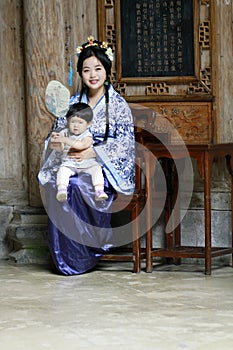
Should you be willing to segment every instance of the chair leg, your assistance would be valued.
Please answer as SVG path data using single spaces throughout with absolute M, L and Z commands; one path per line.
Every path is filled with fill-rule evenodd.
M 133 209 L 132 212 L 132 223 L 133 239 L 132 246 L 134 261 L 134 267 L 133 272 L 135 273 L 139 273 L 141 270 L 141 254 L 140 235 L 140 229 L 139 214 L 140 214 L 138 202 Z
M 174 201 L 173 206 L 174 210 L 175 224 L 176 226 L 178 221 L 180 224 L 180 200 L 179 191 L 178 176 L 177 169 L 174 169 L 173 174 L 174 174 L 173 179 L 173 183 Z M 181 245 L 181 226 L 179 223 L 178 226 L 175 227 L 174 232 L 174 237 L 175 249 L 180 247 Z M 176 258 L 175 257 L 174 262 L 176 265 L 180 265 L 181 263 L 181 258 Z M 174 205 L 175 203 L 175 207 Z
M 146 237 L 146 271 L 147 273 L 151 273 L 153 269 L 153 262 L 151 254 L 152 248 L 152 231 L 151 229 L 147 232 Z
M 151 224 L 152 220 L 151 215 L 151 203 L 150 196 L 148 196 L 147 200 L 147 204 L 146 225 L 147 229 L 146 236 L 146 272 L 150 273 L 153 271 L 153 267 L 152 248 L 152 233 L 153 235 Z
M 151 273 L 153 269 L 152 246 L 152 226 L 151 228 L 152 222 L 152 208 L 151 187 L 151 168 L 150 164 L 151 164 L 150 158 L 150 154 L 147 152 L 145 152 L 145 164 L 146 184 L 146 191 L 147 195 L 146 202 L 146 231 L 147 229 L 146 236 L 146 272 Z

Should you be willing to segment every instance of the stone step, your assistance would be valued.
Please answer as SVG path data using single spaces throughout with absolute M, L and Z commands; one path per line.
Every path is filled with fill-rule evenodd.
M 47 239 L 47 225 L 45 224 L 41 224 L 31 223 L 29 224 L 10 224 L 7 229 L 7 237 L 12 239 L 14 238 L 20 240 L 29 240 L 43 241 Z
M 25 264 L 31 263 L 42 264 L 47 264 L 49 261 L 49 255 L 47 243 L 47 225 L 41 224 L 39 225 L 25 224 L 22 226 L 12 225 L 8 227 L 7 235 L 7 239 L 10 250 L 9 259 L 13 260 L 18 263 Z
M 36 263 L 41 264 L 48 263 L 49 259 L 49 254 L 47 244 L 47 215 L 43 208 L 19 207 L 14 210 L 12 222 L 7 228 L 6 238 L 10 249 L 9 259 L 13 260 L 18 263 Z
M 18 264 L 32 264 L 49 265 L 51 261 L 49 252 L 47 247 L 39 247 L 36 249 L 22 249 L 10 252 L 8 256 L 9 260 L 11 260 Z
M 30 223 L 41 224 L 47 224 L 48 218 L 46 211 L 45 212 L 44 208 L 24 207 L 15 207 L 13 215 L 13 223 L 30 224 Z

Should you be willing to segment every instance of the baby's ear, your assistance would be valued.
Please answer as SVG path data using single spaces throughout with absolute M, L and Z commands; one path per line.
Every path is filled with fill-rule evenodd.
M 91 121 L 87 123 L 87 127 L 90 127 L 92 122 Z

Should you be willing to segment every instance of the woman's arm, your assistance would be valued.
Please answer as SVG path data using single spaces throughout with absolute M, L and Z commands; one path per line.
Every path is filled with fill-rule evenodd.
M 96 156 L 96 154 L 93 148 L 91 147 L 90 147 L 86 149 L 81 151 L 76 151 L 78 150 L 71 147 L 68 152 L 69 159 L 70 158 L 78 161 L 86 159 L 95 158 Z
M 121 98 L 117 97 L 117 98 L 110 99 L 109 107 L 110 123 L 112 117 L 114 118 L 113 125 L 110 124 L 109 136 L 109 137 L 106 143 L 99 143 L 94 147 L 96 154 L 97 160 L 104 168 L 105 174 L 115 189 L 120 192 L 127 194 L 132 193 L 134 189 L 135 173 L 135 149 L 134 126 L 132 114 L 128 104 Z

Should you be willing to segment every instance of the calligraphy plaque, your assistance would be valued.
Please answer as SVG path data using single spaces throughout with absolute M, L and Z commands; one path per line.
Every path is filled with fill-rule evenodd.
M 195 0 L 116 0 L 117 36 L 117 69 L 119 81 L 132 81 L 137 80 L 144 81 L 162 78 L 178 79 L 182 77 L 192 80 L 196 75 L 195 35 L 194 31 L 195 19 Z

